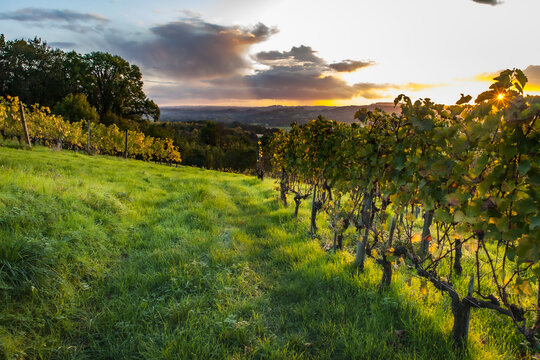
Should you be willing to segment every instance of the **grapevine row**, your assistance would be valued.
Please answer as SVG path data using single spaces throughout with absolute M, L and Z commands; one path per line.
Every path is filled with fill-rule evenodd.
M 84 120 L 73 122 L 66 121 L 60 116 L 52 114 L 48 108 L 34 105 L 29 108 L 25 107 L 26 121 L 29 135 L 33 142 L 38 142 L 50 147 L 57 146 L 73 150 L 79 150 L 86 149 L 88 142 L 88 133 L 89 123 Z M 152 160 L 158 162 L 164 162 L 168 164 L 181 164 L 181 155 L 171 138 L 153 138 L 136 131 L 127 131 L 127 156 L 143 160 Z M 125 150 L 126 135 L 114 124 L 109 126 L 99 123 L 92 123 L 90 127 L 90 136 L 89 143 L 91 152 L 115 156 L 121 156 Z M 5 138 L 14 137 L 21 138 L 24 134 L 22 125 L 19 99 L 15 97 L 0 98 L 0 135 Z
M 540 97 L 525 96 L 523 92 L 527 79 L 520 69 L 502 71 L 487 91 L 478 96 L 474 105 L 469 105 L 470 97 L 464 97 L 454 106 L 438 105 L 427 99 L 413 101 L 405 95 L 398 96 L 393 103 L 401 109 L 400 113 L 387 114 L 381 111 L 358 111 L 354 117 L 359 121 L 350 125 L 320 117 L 302 126 L 291 124 L 291 131 L 275 133 L 271 146 L 274 169 L 278 172 L 281 198 L 287 205 L 287 195 L 292 195 L 296 204 L 295 214 L 302 200 L 312 197 L 311 232 L 317 232 L 316 213 L 324 211 L 333 235 L 333 249 L 343 248 L 343 237 L 349 228 L 356 234 L 355 267 L 362 271 L 366 257 L 371 257 L 383 270 L 382 287 L 390 285 L 393 268 L 400 264 L 402 269 L 413 268 L 416 275 L 450 297 L 454 324 L 452 335 L 457 346 L 466 345 L 470 308 L 485 308 L 509 318 L 532 346 L 538 347 L 537 333 L 540 329 L 540 294 L 530 286 L 538 283 L 540 243 L 540 125 L 537 120 L 540 114 Z

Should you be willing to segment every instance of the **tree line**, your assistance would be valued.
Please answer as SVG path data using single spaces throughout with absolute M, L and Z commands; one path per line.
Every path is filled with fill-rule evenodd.
M 66 52 L 59 49 L 53 49 L 40 39 L 6 41 L 4 35 L 0 35 L 0 96 L 16 96 L 25 103 L 46 106 L 52 109 L 69 95 L 83 95 L 96 112 L 101 122 L 106 124 L 115 123 L 133 127 L 136 123 L 148 118 L 158 121 L 160 113 L 159 108 L 152 100 L 148 99 L 143 91 L 142 75 L 138 66 L 130 64 L 121 57 L 103 52 L 93 52 L 83 55 L 74 51 Z M 75 121 L 81 119 L 69 119 Z
M 427 292 L 427 284 L 448 295 L 454 320 L 452 336 L 458 346 L 466 345 L 471 308 L 488 309 L 510 319 L 517 329 L 535 349 L 538 345 L 537 335 L 540 330 L 539 260 L 540 256 L 540 122 L 540 97 L 526 96 L 522 92 L 528 80 L 520 69 L 502 71 L 488 90 L 477 97 L 474 105 L 468 105 L 472 97 L 464 96 L 453 106 L 435 104 L 429 99 L 412 100 L 403 94 L 393 102 L 402 109 L 400 114 L 361 110 L 354 115 L 358 122 L 349 125 L 320 117 L 302 126 L 292 124 L 289 132 L 279 132 L 274 135 L 269 148 L 283 203 L 287 206 L 289 195 L 295 202 L 295 215 L 302 201 L 312 198 L 311 231 L 317 233 L 317 214 L 323 211 L 333 234 L 333 249 L 344 248 L 344 235 L 355 237 L 353 268 L 361 272 L 367 257 L 372 258 L 382 269 L 381 287 L 390 286 L 393 268 L 412 272 L 422 279 L 420 291 Z
M 50 109 L 52 113 L 72 123 L 83 121 L 107 126 L 116 125 L 120 131 L 138 131 L 149 137 L 163 139 L 171 139 L 182 154 L 184 164 L 214 169 L 229 169 L 233 171 L 254 171 L 257 165 L 258 139 L 257 135 L 269 135 L 270 131 L 261 126 L 236 123 L 226 125 L 212 122 L 172 123 L 159 123 L 160 108 L 144 94 L 141 69 L 118 56 L 103 52 L 94 52 L 87 54 L 80 54 L 74 51 L 67 52 L 49 47 L 47 43 L 38 38 L 27 40 L 21 39 L 6 41 L 4 35 L 0 35 L 0 96 L 5 99 L 9 96 L 16 97 L 26 104 L 37 104 Z M 266 166 L 269 170 L 268 160 Z

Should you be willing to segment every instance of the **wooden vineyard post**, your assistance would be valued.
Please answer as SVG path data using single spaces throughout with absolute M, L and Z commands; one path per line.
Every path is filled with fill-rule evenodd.
M 21 119 L 23 130 L 25 134 L 25 139 L 28 146 L 31 147 L 31 144 L 28 131 L 27 124 L 25 118 L 24 110 L 22 102 L 19 102 L 20 107 L 20 111 Z
M 128 131 L 126 128 L 125 133 L 125 142 L 124 153 L 123 155 L 124 159 L 127 159 L 128 151 Z

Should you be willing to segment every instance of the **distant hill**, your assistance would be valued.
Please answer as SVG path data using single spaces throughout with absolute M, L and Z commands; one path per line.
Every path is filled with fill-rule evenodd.
M 328 119 L 349 123 L 354 122 L 354 115 L 359 109 L 364 108 L 371 110 L 379 108 L 389 113 L 395 112 L 399 112 L 399 108 L 394 107 L 393 103 L 387 102 L 381 102 L 362 106 L 344 106 L 340 107 L 324 106 L 280 106 L 280 105 L 264 107 L 234 107 L 212 106 L 183 106 L 161 107 L 161 121 L 200 121 L 209 120 L 226 123 L 236 122 L 262 125 L 268 127 L 280 127 L 289 126 L 291 122 L 296 122 L 300 124 L 307 122 L 321 115 Z

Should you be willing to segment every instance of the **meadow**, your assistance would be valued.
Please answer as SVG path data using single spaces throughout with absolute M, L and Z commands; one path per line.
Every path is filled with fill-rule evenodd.
M 252 177 L 181 166 L 177 168 L 137 161 L 36 147 L 28 150 L 5 145 L 0 147 L 0 357 L 6 359 L 395 359 L 498 359 L 519 357 L 526 348 L 509 319 L 488 310 L 472 309 L 468 350 L 455 350 L 450 339 L 452 324 L 449 298 L 413 276 L 412 271 L 396 271 L 389 289 L 379 290 L 381 270 L 368 259 L 363 274 L 353 268 L 352 238 L 343 251 L 327 251 L 331 238 L 330 230 L 323 227 L 316 238 L 309 234 L 309 201 L 303 203 L 298 218 L 293 217 L 293 207 L 283 208 L 271 178 L 262 182 Z

